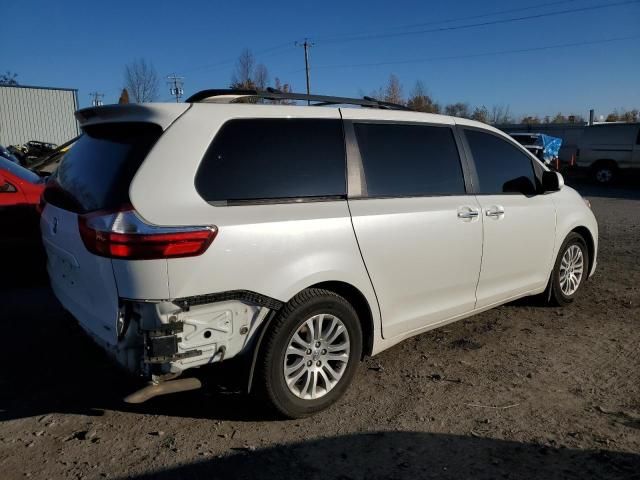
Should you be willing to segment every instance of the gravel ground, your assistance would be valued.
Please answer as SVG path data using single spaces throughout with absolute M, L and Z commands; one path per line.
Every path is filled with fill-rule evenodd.
M 292 421 L 275 420 L 248 399 L 218 387 L 160 398 L 136 407 L 124 405 L 120 399 L 135 387 L 66 318 L 47 286 L 4 289 L 0 294 L 0 316 L 4 340 L 0 354 L 5 369 L 0 374 L 0 479 L 35 478 L 286 478 L 296 476 L 312 479 L 431 478 L 640 478 L 640 239 L 640 190 L 620 188 L 607 190 L 578 185 L 591 200 L 600 225 L 599 269 L 573 306 L 563 309 L 540 307 L 530 300 L 520 301 L 416 337 L 364 362 L 349 392 L 334 408 L 308 419 Z

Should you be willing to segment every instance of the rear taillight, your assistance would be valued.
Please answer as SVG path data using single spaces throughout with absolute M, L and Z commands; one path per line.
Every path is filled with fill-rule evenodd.
M 105 257 L 122 259 L 139 260 L 158 259 L 197 256 L 205 252 L 216 236 L 218 229 L 214 226 L 182 227 L 166 227 L 150 225 L 143 221 L 130 206 L 115 212 L 96 212 L 78 216 L 78 222 L 80 235 L 87 249 L 94 254 Z

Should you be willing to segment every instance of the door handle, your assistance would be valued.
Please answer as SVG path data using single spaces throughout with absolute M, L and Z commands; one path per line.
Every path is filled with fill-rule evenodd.
M 504 215 L 505 211 L 503 207 L 501 206 L 493 206 L 491 207 L 485 211 L 485 215 L 491 217 L 499 217 L 503 215 Z
M 462 207 L 458 210 L 457 214 L 458 218 L 463 219 L 470 219 L 478 217 L 479 213 L 478 211 L 469 207 Z

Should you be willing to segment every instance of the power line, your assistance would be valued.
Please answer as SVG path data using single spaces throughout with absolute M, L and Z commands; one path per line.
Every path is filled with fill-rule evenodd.
M 640 3 L 640 0 L 627 0 L 614 3 L 609 3 L 528 15 L 517 17 L 479 22 L 461 25 L 447 26 L 436 28 L 394 32 L 374 32 L 325 37 L 316 37 L 317 41 L 328 44 L 343 43 L 355 41 L 388 38 L 467 29 L 500 24 L 504 24 L 580 12 L 596 10 Z M 574 2 L 579 0 L 561 0 L 525 7 L 503 10 L 498 12 L 419 23 L 395 27 L 392 28 L 412 28 L 422 26 L 454 22 L 529 10 Z M 299 42 L 286 42 L 257 51 L 254 55 L 279 54 L 291 49 L 294 45 L 299 46 Z M 206 70 L 236 62 L 236 58 L 230 58 L 218 62 L 202 65 L 181 71 L 183 74 Z M 325 66 L 319 68 L 330 68 L 345 67 L 351 65 Z M 314 44 L 307 45 L 305 58 L 308 65 L 308 47 Z M 372 64 L 361 64 L 367 66 Z M 382 64 L 390 64 L 386 62 Z
M 435 25 L 489 17 L 541 8 L 570 3 L 574 3 L 582 0 L 563 0 L 559 1 L 549 2 L 531 6 L 509 9 L 469 16 L 461 17 L 456 17 L 411 24 L 399 25 L 394 27 L 390 27 L 388 30 L 394 30 L 410 28 L 422 27 L 431 25 Z M 351 37 L 355 35 L 364 35 L 374 33 L 370 31 L 363 31 L 356 33 L 352 33 L 348 35 L 338 35 L 322 37 L 314 37 L 320 41 L 337 40 L 346 37 Z
M 327 39 L 322 43 L 344 43 L 353 41 L 374 39 L 389 38 L 414 35 L 429 33 L 451 31 L 480 27 L 485 26 L 510 23 L 561 15 L 580 12 L 597 10 L 625 5 L 640 3 L 640 0 L 628 0 L 620 2 L 596 5 L 592 6 L 561 10 L 551 12 L 535 14 L 505 19 L 500 19 L 455 26 L 441 27 L 437 28 L 408 31 L 385 33 L 375 33 L 347 36 L 339 39 L 337 38 L 333 40 Z
M 102 106 L 103 104 L 102 98 L 104 98 L 104 93 L 96 92 L 92 92 L 88 94 L 92 97 L 92 106 L 96 107 L 98 106 Z
M 184 93 L 183 87 L 184 83 L 184 77 L 176 76 L 175 72 L 174 74 L 167 76 L 168 81 L 167 83 L 170 87 L 170 94 L 175 97 L 176 103 L 179 102 Z
M 634 35 L 632 36 L 620 37 L 598 40 L 559 44 L 528 48 L 487 52 L 481 53 L 434 57 L 427 57 L 403 60 L 396 61 L 350 64 L 318 65 L 314 68 L 318 69 L 351 68 L 369 67 L 407 64 L 437 61 L 472 58 L 492 56 L 548 50 L 550 49 L 574 47 L 608 43 L 625 40 L 640 39 L 640 35 Z
M 211 69 L 216 67 L 234 63 L 237 59 L 237 57 L 227 59 L 217 62 L 202 65 L 180 70 L 181 74 L 190 73 Z M 275 53 L 279 53 L 285 50 L 289 50 L 293 48 L 294 43 L 290 41 L 288 42 L 272 46 L 255 52 L 255 55 L 262 55 L 269 54 L 269 56 Z

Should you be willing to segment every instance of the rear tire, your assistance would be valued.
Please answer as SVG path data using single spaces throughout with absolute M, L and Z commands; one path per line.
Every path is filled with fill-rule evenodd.
M 591 170 L 591 176 L 593 180 L 597 183 L 601 185 L 609 185 L 613 183 L 617 178 L 618 174 L 617 166 L 612 162 L 599 162 L 594 165 Z
M 359 319 L 352 305 L 336 293 L 326 290 L 313 288 L 302 291 L 284 306 L 266 332 L 259 355 L 257 367 L 257 390 L 280 415 L 289 418 L 305 417 L 325 409 L 337 401 L 344 393 L 355 375 L 362 353 L 362 331 Z
M 589 273 L 590 260 L 588 254 L 588 250 L 584 238 L 577 233 L 573 232 L 567 236 L 560 249 L 554 267 L 550 281 L 548 298 L 551 305 L 558 306 L 565 306 L 571 304 L 575 299 L 578 293 Z

